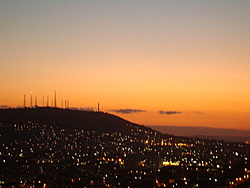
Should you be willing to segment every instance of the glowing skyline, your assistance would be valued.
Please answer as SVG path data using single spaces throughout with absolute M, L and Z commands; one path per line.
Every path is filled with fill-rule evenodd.
M 250 129 L 250 73 L 250 26 L 249 22 L 250 14 L 250 2 L 245 0 L 233 1 L 229 0 L 225 1 L 150 1 L 146 0 L 130 1 L 113 0 L 103 1 L 77 1 L 56 0 L 52 2 L 46 1 L 0 1 L 0 39 L 0 55 L 1 59 L 0 70 L 0 105 L 23 106 L 23 95 L 27 95 L 26 105 L 29 105 L 29 92 L 33 91 L 33 98 L 37 95 L 37 103 L 42 107 L 42 98 L 48 95 L 52 97 L 56 89 L 59 107 L 62 100 L 70 100 L 70 107 L 96 108 L 98 101 L 105 112 L 113 113 L 133 122 L 146 125 L 206 126 L 213 127 Z M 130 109 L 132 113 L 124 113 L 125 109 Z

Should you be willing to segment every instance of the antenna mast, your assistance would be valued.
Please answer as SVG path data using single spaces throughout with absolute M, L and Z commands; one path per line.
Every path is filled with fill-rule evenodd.
M 30 108 L 32 108 L 32 104 L 33 106 L 32 101 L 32 92 L 29 93 L 31 93 L 30 100 Z
M 26 95 L 24 95 L 24 108 L 26 108 Z
M 37 96 L 35 96 L 35 107 L 37 107 Z
M 55 92 L 55 96 L 54 107 L 56 108 L 57 107 L 56 98 L 56 89 Z
M 49 104 L 49 95 L 47 95 L 47 100 L 46 105 L 48 108 Z

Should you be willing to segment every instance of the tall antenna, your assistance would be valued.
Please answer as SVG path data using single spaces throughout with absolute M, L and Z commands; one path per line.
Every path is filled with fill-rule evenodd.
M 37 96 L 35 96 L 35 107 L 37 107 Z
M 55 91 L 55 97 L 54 101 L 55 99 L 54 104 L 55 109 L 57 107 L 56 98 L 56 89 Z
M 98 101 L 98 103 L 98 111 L 99 113 L 99 108 L 100 106 Z
M 47 95 L 47 100 L 46 105 L 48 108 L 49 104 L 49 95 Z
M 25 108 L 26 106 L 26 95 L 24 95 L 23 107 Z
M 29 93 L 31 93 L 30 100 L 30 108 L 32 108 L 32 104 L 33 106 L 32 101 L 32 92 Z

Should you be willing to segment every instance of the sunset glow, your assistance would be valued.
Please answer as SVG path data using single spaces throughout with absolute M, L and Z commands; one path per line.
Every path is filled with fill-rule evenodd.
M 250 2 L 242 0 L 234 1 L 132 1 L 111 0 L 107 1 L 74 1 L 55 1 L 0 1 L 0 8 L 1 37 L 0 50 L 1 61 L 0 66 L 0 105 L 6 105 L 12 107 L 23 106 L 24 94 L 27 98 L 25 104 L 30 105 L 31 90 L 34 101 L 37 96 L 37 106 L 43 106 L 43 98 L 48 97 L 52 100 L 56 89 L 58 107 L 63 107 L 65 99 L 70 101 L 70 107 L 97 109 L 98 101 L 102 111 L 114 114 L 133 122 L 145 125 L 205 126 L 212 127 L 240 129 L 250 129 L 250 36 Z

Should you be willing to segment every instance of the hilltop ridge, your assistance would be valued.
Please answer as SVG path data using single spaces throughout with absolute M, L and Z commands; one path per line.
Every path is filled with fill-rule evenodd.
M 114 115 L 107 113 L 101 112 L 87 111 L 83 111 L 66 109 L 46 107 L 36 107 L 38 108 L 6 109 L 0 109 L 0 122 L 4 124 L 24 123 L 28 121 L 36 122 L 38 123 L 56 126 L 61 127 L 59 128 L 77 129 L 94 130 L 102 132 L 118 131 L 121 132 L 126 130 L 126 124 L 138 126 L 142 126 L 137 124 L 133 123 Z M 149 129 L 146 126 L 145 129 Z

